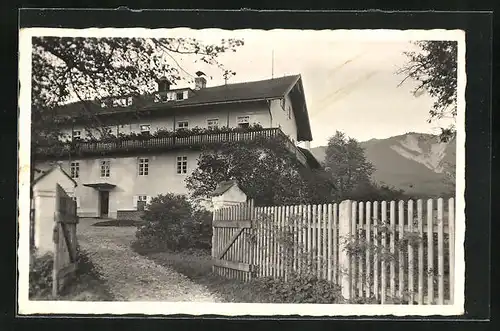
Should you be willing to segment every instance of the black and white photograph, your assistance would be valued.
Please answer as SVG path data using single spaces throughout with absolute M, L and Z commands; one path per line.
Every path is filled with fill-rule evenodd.
M 18 301 L 20 314 L 77 314 L 298 315 L 318 316 L 355 315 L 458 315 L 464 313 L 465 157 L 465 32 L 458 30 L 392 30 L 194 29 L 183 27 L 166 29 L 102 28 L 87 29 L 29 28 L 20 30 L 19 201 L 19 267 Z

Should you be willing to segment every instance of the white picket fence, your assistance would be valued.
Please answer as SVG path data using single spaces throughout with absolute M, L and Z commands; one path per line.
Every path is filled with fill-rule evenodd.
M 225 208 L 214 212 L 213 254 L 215 261 L 214 271 L 223 276 L 247 280 L 253 277 L 276 277 L 286 279 L 292 275 L 313 274 L 319 278 L 334 282 L 342 286 L 344 298 L 354 300 L 363 298 L 374 303 L 438 304 L 449 304 L 453 302 L 454 271 L 454 198 L 448 199 L 446 205 L 443 198 L 434 200 L 365 202 L 347 201 L 337 204 L 259 207 L 253 207 L 253 202 Z

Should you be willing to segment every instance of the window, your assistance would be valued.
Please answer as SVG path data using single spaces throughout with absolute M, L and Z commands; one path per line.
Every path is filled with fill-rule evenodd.
M 216 129 L 218 126 L 218 119 L 209 119 L 207 120 L 208 128 L 209 129 Z
M 79 162 L 75 161 L 70 163 L 70 170 L 71 178 L 79 178 Z
M 73 140 L 77 140 L 81 139 L 81 131 L 79 130 L 74 130 L 73 133 Z
M 249 116 L 238 116 L 237 119 L 237 123 L 239 127 L 244 128 L 248 128 L 249 126 Z
M 287 109 L 288 119 L 291 119 L 292 117 L 291 115 L 292 111 L 291 106 L 288 106 Z
M 138 195 L 135 200 L 134 202 L 135 206 L 134 207 L 138 210 L 142 211 L 142 210 L 146 209 L 146 205 L 149 201 L 148 196 L 146 195 Z
M 102 160 L 104 161 L 100 161 L 100 174 L 101 178 L 105 178 L 110 177 L 110 161 L 108 160 Z
M 283 110 L 285 111 L 285 106 L 286 102 L 285 98 L 281 98 L 283 99 L 280 99 L 280 104 Z
M 149 159 L 147 158 L 139 158 L 139 176 L 147 176 L 149 172 Z
M 182 92 L 177 92 L 176 95 L 176 99 L 179 100 L 183 100 L 184 98 L 184 93 Z
M 187 157 L 185 156 L 180 156 L 178 157 L 177 158 L 177 174 L 186 174 L 187 172 Z
M 180 129 L 187 129 L 188 127 L 188 121 L 179 121 L 177 126 L 179 130 Z
M 150 130 L 151 126 L 149 125 L 140 125 L 140 129 L 141 133 L 150 133 Z

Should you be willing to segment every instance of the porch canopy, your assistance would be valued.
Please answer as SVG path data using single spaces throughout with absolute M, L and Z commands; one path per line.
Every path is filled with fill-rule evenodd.
M 90 183 L 86 184 L 83 184 L 83 186 L 89 187 L 104 191 L 110 190 L 116 187 L 116 185 L 115 184 L 105 183 Z

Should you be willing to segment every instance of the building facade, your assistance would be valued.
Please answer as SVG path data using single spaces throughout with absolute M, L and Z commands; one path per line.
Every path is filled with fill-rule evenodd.
M 64 144 L 55 148 L 40 148 L 35 151 L 35 167 L 41 170 L 48 169 L 56 162 L 78 183 L 75 192 L 79 217 L 103 217 L 116 218 L 119 213 L 133 212 L 143 203 L 160 194 L 170 193 L 187 194 L 185 179 L 196 169 L 201 145 L 225 141 L 242 141 L 260 136 L 283 138 L 290 150 L 304 166 L 316 166 L 317 162 L 308 151 L 297 146 L 297 142 L 310 142 L 312 138 L 302 82 L 300 75 L 261 81 L 207 87 L 204 77 L 197 77 L 194 89 L 171 89 L 168 81 L 158 81 L 158 93 L 150 96 L 114 98 L 101 103 L 91 102 L 84 104 L 75 103 L 61 108 L 60 113 L 69 116 L 73 120 L 64 127 Z M 141 135 L 141 139 L 123 138 L 119 142 L 99 139 L 104 132 L 89 126 L 82 115 L 90 109 L 108 133 L 117 136 Z M 180 136 L 172 135 L 160 136 L 157 132 L 189 132 Z M 221 134 L 216 128 L 241 128 Z M 200 134 L 189 130 L 194 128 L 205 129 Z M 244 130 L 257 124 L 261 129 Z

